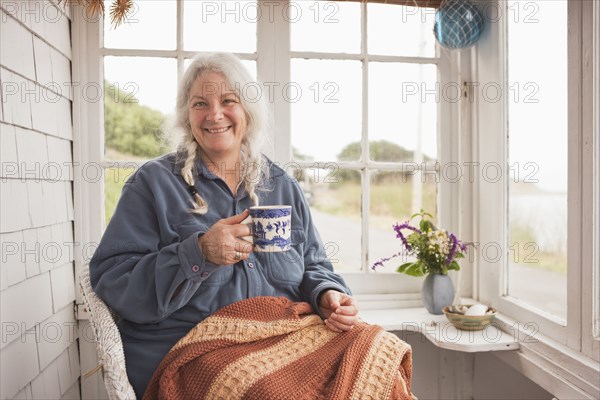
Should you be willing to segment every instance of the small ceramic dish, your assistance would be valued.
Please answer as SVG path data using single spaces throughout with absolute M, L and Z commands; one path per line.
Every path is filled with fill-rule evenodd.
M 457 329 L 466 330 L 482 330 L 494 320 L 497 311 L 493 308 L 489 307 L 484 315 L 465 315 L 457 311 L 458 307 L 450 306 L 445 306 L 443 311 L 447 318 Z

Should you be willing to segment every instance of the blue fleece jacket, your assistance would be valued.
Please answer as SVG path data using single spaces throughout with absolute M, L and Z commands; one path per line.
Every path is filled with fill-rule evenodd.
M 143 164 L 126 182 L 114 214 L 90 263 L 90 276 L 93 289 L 122 318 L 118 323 L 124 346 L 128 376 L 140 399 L 156 367 L 172 346 L 198 323 L 222 307 L 240 300 L 257 296 L 283 296 L 295 301 L 308 301 L 317 309 L 318 295 L 327 288 L 351 294 L 341 277 L 334 273 L 311 217 L 310 211 L 299 184 L 280 168 L 265 158 L 270 170 L 269 190 L 258 192 L 261 205 L 292 204 L 292 250 L 276 253 L 253 252 L 247 260 L 220 267 L 207 262 L 197 239 L 219 220 L 242 212 L 253 205 L 242 184 L 234 195 L 222 179 L 211 173 L 200 160 L 196 165 L 196 188 L 209 205 L 207 215 L 197 215 L 189 212 L 192 197 L 177 165 L 175 152 Z

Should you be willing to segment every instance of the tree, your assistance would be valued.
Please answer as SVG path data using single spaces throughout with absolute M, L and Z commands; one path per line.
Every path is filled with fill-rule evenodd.
M 165 117 L 161 112 L 140 104 L 133 94 L 122 90 L 105 80 L 104 84 L 105 94 L 104 98 L 105 112 L 105 142 L 106 148 L 115 150 L 120 153 L 147 158 L 155 157 L 168 151 L 169 146 L 161 137 L 161 130 L 165 121 Z
M 387 161 L 392 162 L 413 161 L 413 152 L 402 147 L 392 142 L 384 140 L 369 141 L 369 154 L 371 160 L 384 162 Z M 360 159 L 362 149 L 361 142 L 353 142 L 344 147 L 337 157 L 339 161 L 355 161 Z M 335 175 L 339 180 L 345 182 L 356 182 L 360 179 L 358 175 L 347 170 L 341 170 Z M 400 172 L 387 172 L 373 176 L 373 181 L 377 183 L 381 183 L 385 181 L 397 179 Z
M 369 141 L 369 154 L 371 160 L 380 161 L 391 161 L 395 162 L 406 161 L 411 161 L 413 158 L 413 152 L 406 149 L 392 142 L 385 140 Z M 353 142 L 344 147 L 337 157 L 339 161 L 354 161 L 360 159 L 361 151 L 361 142 Z
M 292 147 L 292 159 L 295 161 L 312 161 L 313 157 L 305 154 L 300 151 L 300 150 L 293 146 Z M 299 182 L 303 182 L 305 177 L 305 173 L 303 169 L 294 169 L 293 171 L 293 175 L 295 179 Z

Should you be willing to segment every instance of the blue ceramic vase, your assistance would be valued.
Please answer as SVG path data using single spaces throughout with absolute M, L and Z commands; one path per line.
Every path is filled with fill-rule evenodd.
M 422 302 L 429 313 L 437 315 L 443 314 L 443 308 L 452 304 L 454 298 L 455 292 L 452 281 L 448 275 L 436 274 L 429 274 L 424 281 L 422 289 Z

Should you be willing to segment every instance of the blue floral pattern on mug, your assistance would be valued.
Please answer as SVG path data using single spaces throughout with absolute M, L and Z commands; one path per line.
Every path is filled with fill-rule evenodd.
M 259 248 L 254 250 L 273 251 L 286 251 L 290 249 L 291 243 L 291 206 L 267 206 L 263 207 L 250 207 L 250 213 L 252 220 L 252 231 L 254 238 L 254 245 Z

